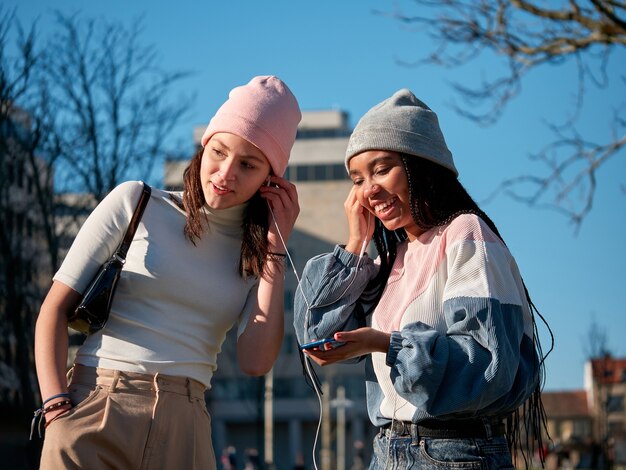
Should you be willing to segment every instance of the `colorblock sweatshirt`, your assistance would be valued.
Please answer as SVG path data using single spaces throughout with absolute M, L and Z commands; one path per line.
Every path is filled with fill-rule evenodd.
M 532 393 L 538 381 L 539 364 L 533 341 L 533 322 L 519 270 L 509 250 L 479 217 L 470 214 L 459 216 L 447 225 L 429 230 L 412 242 L 404 241 L 398 245 L 397 255 L 380 301 L 367 321 L 369 326 L 391 334 L 390 346 L 386 353 L 371 353 L 366 358 L 366 382 L 369 417 L 374 425 L 381 426 L 394 419 L 417 423 L 426 419 L 460 419 L 482 417 L 503 417 L 521 405 Z M 317 256 L 306 264 L 295 301 L 295 327 L 300 344 L 361 326 L 355 312 L 368 306 L 365 288 L 378 271 L 378 264 L 365 255 L 362 259 L 338 245 L 332 253 Z

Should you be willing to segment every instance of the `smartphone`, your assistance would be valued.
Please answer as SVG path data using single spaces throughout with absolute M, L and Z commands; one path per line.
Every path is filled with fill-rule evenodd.
M 302 345 L 301 344 L 301 349 L 311 349 L 318 348 L 322 349 L 323 345 L 327 344 L 333 349 L 341 346 L 346 343 L 338 341 L 333 338 L 326 338 L 318 340 Z

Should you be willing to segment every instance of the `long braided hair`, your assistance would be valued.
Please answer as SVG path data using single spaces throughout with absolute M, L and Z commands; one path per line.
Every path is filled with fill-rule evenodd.
M 481 218 L 504 244 L 504 241 L 493 221 L 481 210 L 456 177 L 449 169 L 425 159 L 405 154 L 400 154 L 408 180 L 410 207 L 412 218 L 421 229 L 427 230 L 440 226 L 445 226 L 461 214 L 473 214 Z M 536 385 L 534 391 L 521 407 L 513 411 L 507 418 L 507 439 L 514 458 L 517 459 L 518 450 L 528 468 L 527 452 L 532 452 L 538 448 L 542 466 L 545 458 L 543 451 L 543 430 L 548 438 L 545 413 L 541 400 L 541 392 L 545 379 L 545 358 L 552 350 L 554 339 L 549 326 L 532 301 L 524 283 L 524 290 L 533 322 L 533 343 L 538 359 L 538 368 L 535 372 Z M 397 245 L 408 237 L 403 229 L 393 231 L 387 230 L 377 218 L 373 241 L 380 258 L 380 269 L 378 274 L 366 288 L 367 296 L 374 300 L 363 316 L 371 314 L 381 297 L 397 253 Z M 547 327 L 551 338 L 551 348 L 544 356 L 539 339 L 535 313 Z
M 243 225 L 243 233 L 239 266 L 239 272 L 242 277 L 251 276 L 259 277 L 263 274 L 268 256 L 267 236 L 269 227 L 269 213 L 267 203 L 257 191 L 248 203 L 244 216 Z M 205 232 L 210 229 L 207 214 L 202 209 L 206 204 L 201 184 L 200 171 L 203 149 L 200 149 L 194 156 L 183 174 L 184 189 L 182 202 L 174 200 L 185 211 L 187 216 L 184 231 L 185 237 L 195 245 Z

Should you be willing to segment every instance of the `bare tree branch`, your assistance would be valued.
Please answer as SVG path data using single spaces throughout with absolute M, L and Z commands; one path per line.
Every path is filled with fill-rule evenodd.
M 593 313 L 588 329 L 587 333 L 581 341 L 583 345 L 585 357 L 589 360 L 601 358 L 611 354 L 611 350 L 608 343 L 608 336 L 606 328 L 599 324 L 595 315 Z
M 158 57 L 154 48 L 140 45 L 141 21 L 135 21 L 128 30 L 119 24 L 80 20 L 79 16 L 64 16 L 57 13 L 57 21 L 61 32 L 49 45 L 50 59 L 47 63 L 47 70 L 51 77 L 53 98 L 58 109 L 56 126 L 62 159 L 77 179 L 67 182 L 70 189 L 82 189 L 95 195 L 99 201 L 114 187 L 126 178 L 149 179 L 156 163 L 160 162 L 166 152 L 165 141 L 188 108 L 191 101 L 190 97 L 175 100 L 170 97 L 172 85 L 187 77 L 187 73 L 162 71 L 157 65 Z
M 0 410 L 24 407 L 30 413 L 40 401 L 32 374 L 32 355 L 34 323 L 39 306 L 51 277 L 82 221 L 85 208 L 93 209 L 94 196 L 67 195 L 62 198 L 57 192 L 70 190 L 90 193 L 100 200 L 123 179 L 148 179 L 154 166 L 166 151 L 166 139 L 187 108 L 191 98 L 172 99 L 171 86 L 186 77 L 185 73 L 160 71 L 155 49 L 140 45 L 140 21 L 128 29 L 116 23 L 108 24 L 57 14 L 57 31 L 44 45 L 34 25 L 28 30 L 24 30 L 13 12 L 6 12 L 0 7 L 0 392 Z
M 448 68 L 462 67 L 488 53 L 500 58 L 505 66 L 504 74 L 481 79 L 479 84 L 472 86 L 464 82 L 451 84 L 462 102 L 453 106 L 459 114 L 482 125 L 492 125 L 500 119 L 510 101 L 520 94 L 523 81 L 529 72 L 545 65 L 557 65 L 573 59 L 579 72 L 573 111 L 559 124 L 549 124 L 556 138 L 535 159 L 544 164 L 547 172 L 539 176 L 525 175 L 505 181 L 498 190 L 528 204 L 544 206 L 545 195 L 550 194 L 551 200 L 547 205 L 564 214 L 578 227 L 592 208 L 599 169 L 617 155 L 623 156 L 625 133 L 623 103 L 618 103 L 613 121 L 606 123 L 613 131 L 612 140 L 605 142 L 586 142 L 575 127 L 584 107 L 584 99 L 588 82 L 601 89 L 609 85 L 607 69 L 614 52 L 626 46 L 626 2 L 606 0 L 572 0 L 558 4 L 523 0 L 414 0 L 419 15 L 411 15 L 397 9 L 390 12 L 377 12 L 430 37 L 435 44 L 431 53 L 414 60 L 397 60 L 401 64 L 407 66 L 435 65 Z M 530 186 L 536 189 L 522 196 L 520 186 Z
M 49 263 L 55 258 L 46 256 L 46 249 L 55 244 L 56 236 L 50 225 L 53 221 L 48 210 L 51 198 L 50 169 L 46 161 L 36 156 L 36 149 L 45 137 L 39 130 L 42 123 L 37 115 L 30 114 L 23 106 L 37 99 L 33 84 L 36 80 L 40 59 L 35 46 L 36 31 L 35 26 L 25 33 L 13 12 L 5 12 L 0 6 L 0 221 L 0 331 L 0 406 L 4 412 L 9 410 L 13 412 L 32 408 L 37 401 L 37 390 L 31 376 L 34 321 L 41 297 L 39 279 L 43 276 L 50 278 Z

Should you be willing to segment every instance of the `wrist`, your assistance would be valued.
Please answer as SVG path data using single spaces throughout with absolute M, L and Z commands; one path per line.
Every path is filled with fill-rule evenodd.
M 361 240 L 349 240 L 346 244 L 344 249 L 354 254 L 359 255 L 361 251 L 362 247 L 363 244 Z
M 375 341 L 376 352 L 387 353 L 389 349 L 391 340 L 391 335 L 387 333 L 383 332 L 379 332 Z
M 30 439 L 32 439 L 35 429 L 37 429 L 39 437 L 41 437 L 41 425 L 43 421 L 45 427 L 53 421 L 72 408 L 72 404 L 69 393 L 63 392 L 48 397 L 44 400 L 41 407 L 34 411 L 34 415 L 31 422 Z

